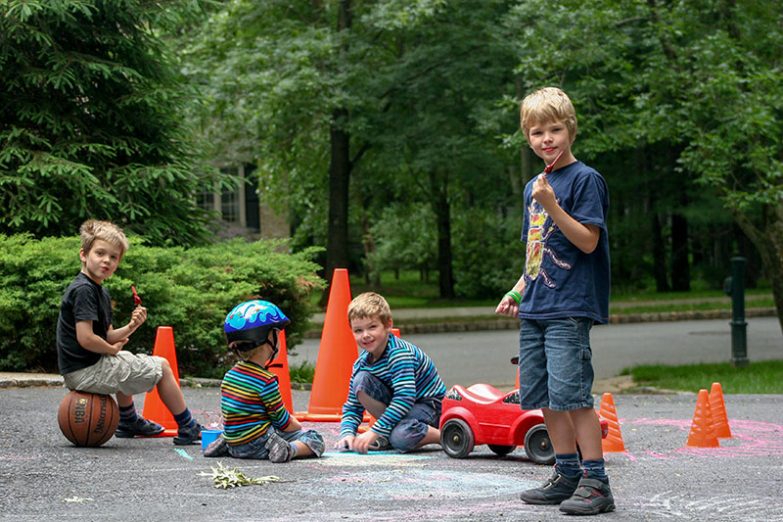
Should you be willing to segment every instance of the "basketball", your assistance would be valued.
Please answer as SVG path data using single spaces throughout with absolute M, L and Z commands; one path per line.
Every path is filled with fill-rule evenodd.
M 58 421 L 60 429 L 66 438 L 75 445 L 81 447 L 97 447 L 103 444 L 113 436 L 119 422 L 119 409 L 117 404 L 111 396 L 77 391 L 70 391 L 61 401 L 58 412 Z

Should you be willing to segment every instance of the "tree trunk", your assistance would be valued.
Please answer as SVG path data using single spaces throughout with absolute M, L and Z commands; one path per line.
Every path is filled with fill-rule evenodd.
M 653 272 L 656 283 L 656 292 L 668 292 L 670 289 L 668 282 L 666 270 L 667 265 L 660 217 L 657 212 L 651 212 L 651 217 L 653 249 Z
M 330 135 L 331 141 L 331 156 L 329 168 L 329 203 L 327 237 L 326 266 L 326 278 L 330 283 L 334 268 L 348 268 L 348 214 L 349 186 L 351 166 L 349 155 L 349 135 L 341 128 L 348 116 L 347 112 L 344 108 L 333 111 Z
M 328 189 L 329 207 L 328 214 L 325 277 L 330 286 L 334 268 L 348 268 L 348 224 L 349 190 L 350 175 L 352 166 L 350 158 L 350 136 L 345 129 L 349 118 L 348 110 L 344 108 L 338 108 L 333 111 L 330 129 L 331 153 L 329 169 L 329 178 Z M 351 0 L 340 0 L 339 5 L 337 25 L 337 31 L 341 32 L 351 27 Z M 323 293 L 322 304 L 325 304 L 330 288 Z M 345 48 L 340 52 L 345 57 Z
M 767 275 L 772 285 L 773 296 L 782 333 L 783 335 L 783 203 L 779 205 L 766 214 L 767 220 L 762 229 L 757 228 L 747 215 L 735 209 L 732 209 L 736 220 L 740 227 L 757 248 Z
M 685 292 L 690 290 L 689 254 L 688 237 L 688 222 L 684 215 L 677 213 L 672 213 L 671 235 L 672 243 L 672 259 L 671 274 L 672 290 Z
M 432 202 L 437 222 L 438 246 L 439 296 L 444 299 L 450 299 L 454 297 L 454 283 L 452 262 L 451 239 L 450 206 L 448 199 L 448 177 L 441 178 L 437 173 L 430 173 L 430 181 Z

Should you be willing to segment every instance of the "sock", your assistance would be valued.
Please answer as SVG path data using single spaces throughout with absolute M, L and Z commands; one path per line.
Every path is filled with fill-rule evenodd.
M 597 479 L 603 482 L 608 482 L 608 477 L 605 470 L 605 463 L 604 459 L 598 459 L 596 460 L 584 460 L 582 464 L 584 468 L 584 473 L 585 477 Z
M 133 402 L 128 406 L 119 408 L 120 418 L 120 424 L 126 425 L 131 424 L 137 420 L 138 416 Z
M 297 448 L 296 444 L 292 443 L 289 443 L 289 444 L 291 448 L 291 458 L 293 459 L 297 454 Z
M 187 407 L 182 413 L 173 416 L 179 428 L 183 428 L 188 427 L 195 423 L 194 419 L 192 418 L 191 413 Z
M 564 476 L 568 478 L 574 478 L 579 476 L 582 472 L 577 452 L 570 454 L 555 454 L 556 461 L 555 466 L 557 471 Z

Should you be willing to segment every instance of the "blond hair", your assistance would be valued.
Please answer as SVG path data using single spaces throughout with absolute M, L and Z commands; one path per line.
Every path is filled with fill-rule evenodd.
M 520 116 L 521 126 L 526 138 L 529 138 L 529 132 L 532 127 L 537 125 L 559 121 L 564 123 L 568 131 L 572 144 L 577 134 L 577 122 L 575 109 L 568 95 L 560 89 L 555 87 L 546 87 L 529 94 L 523 101 L 520 108 Z
M 120 249 L 120 257 L 129 249 L 129 243 L 122 229 L 110 222 L 106 221 L 101 221 L 93 219 L 89 219 L 82 224 L 80 228 L 81 247 L 85 254 L 90 252 L 95 240 L 102 240 Z
M 360 319 L 376 317 L 387 327 L 391 326 L 392 322 L 392 317 L 390 308 L 385 298 L 378 294 L 373 292 L 366 292 L 361 294 L 352 300 L 348 308 L 348 317 L 349 321 Z

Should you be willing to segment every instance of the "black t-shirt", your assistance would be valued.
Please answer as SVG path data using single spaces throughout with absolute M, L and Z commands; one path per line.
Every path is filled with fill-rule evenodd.
M 76 278 L 68 287 L 63 296 L 57 324 L 56 335 L 59 371 L 62 375 L 91 366 L 100 360 L 101 355 L 87 350 L 79 345 L 76 334 L 76 322 L 90 320 L 93 326 L 93 332 L 102 338 L 107 340 L 107 333 L 112 320 L 111 301 L 108 291 L 84 274 L 80 272 Z

